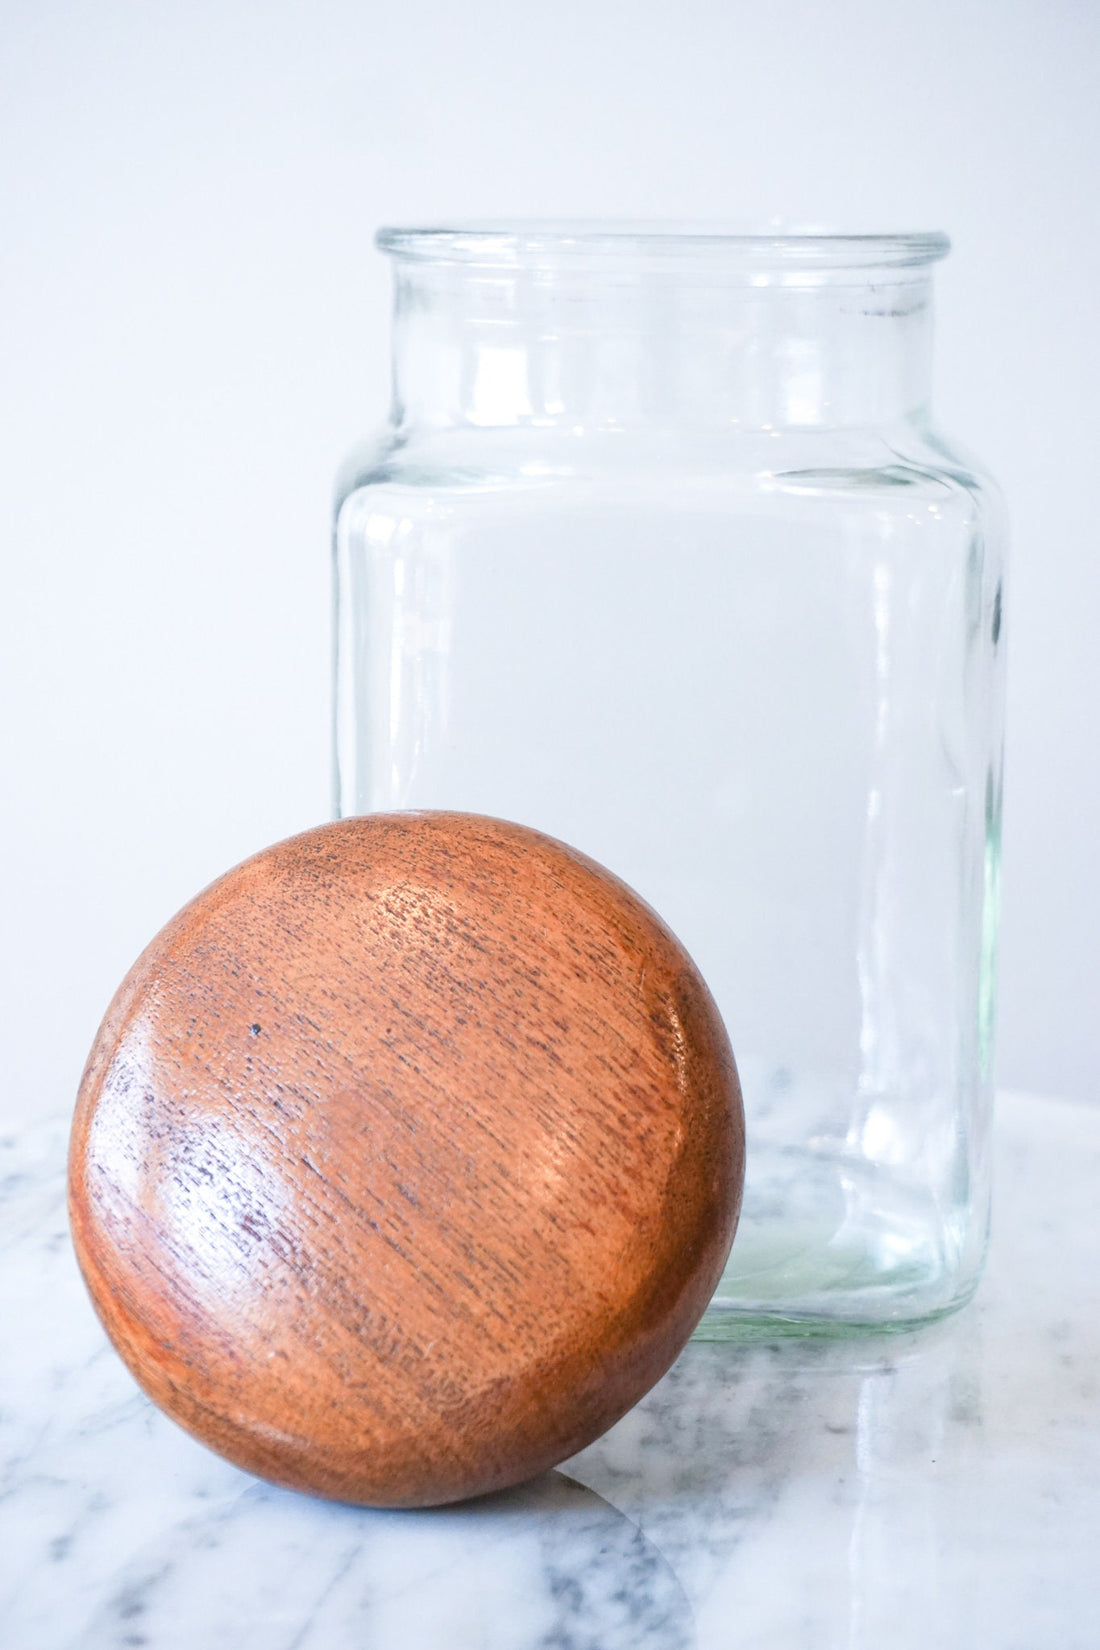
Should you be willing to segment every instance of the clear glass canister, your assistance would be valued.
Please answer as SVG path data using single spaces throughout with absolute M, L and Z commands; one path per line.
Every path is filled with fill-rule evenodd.
M 741 1229 L 701 1333 L 910 1325 L 957 1307 L 975 1287 L 988 1223 L 990 1078 L 1001 790 L 1002 522 L 991 486 L 929 422 L 931 266 L 948 250 L 944 236 L 739 236 L 520 224 L 494 229 L 385 230 L 378 239 L 395 269 L 394 394 L 390 427 L 347 462 L 337 495 L 337 813 L 416 808 L 468 809 L 527 823 L 575 845 L 619 874 L 658 910 L 694 955 L 723 1012 L 742 1075 L 748 1126 L 748 1176 Z

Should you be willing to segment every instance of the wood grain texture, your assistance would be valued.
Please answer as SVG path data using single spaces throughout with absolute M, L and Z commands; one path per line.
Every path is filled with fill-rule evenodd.
M 743 1176 L 743 1124 L 737 1075 L 723 1025 L 704 983 L 672 933 L 624 884 L 580 854 L 531 830 L 471 815 L 369 815 L 318 828 L 260 853 L 204 891 L 155 938 L 120 988 L 95 1042 L 80 1090 L 70 1149 L 70 1213 L 78 1258 L 99 1315 L 121 1355 L 154 1401 L 206 1443 L 246 1469 L 285 1485 L 356 1503 L 409 1507 L 446 1502 L 516 1483 L 570 1456 L 612 1424 L 668 1369 L 719 1280 L 737 1221 Z

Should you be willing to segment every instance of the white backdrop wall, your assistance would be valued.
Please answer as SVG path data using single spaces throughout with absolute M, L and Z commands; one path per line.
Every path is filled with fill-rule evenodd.
M 371 245 L 378 223 L 487 216 L 773 217 L 877 228 L 947 228 L 956 250 L 939 275 L 938 400 L 941 422 L 981 454 L 1006 489 L 1014 525 L 1000 1063 L 1002 1083 L 1100 1100 L 1097 700 L 1100 312 L 1100 8 L 1088 0 L 887 0 L 561 1 L 254 1 L 5 2 L 0 9 L 0 512 L 2 675 L 4 1120 L 68 1107 L 89 1042 L 114 986 L 147 939 L 185 899 L 234 861 L 329 814 L 329 490 L 340 452 L 383 415 L 387 391 L 388 270 Z

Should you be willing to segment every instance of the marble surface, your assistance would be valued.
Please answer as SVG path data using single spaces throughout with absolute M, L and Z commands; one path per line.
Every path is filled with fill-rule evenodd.
M 594 1447 L 526 1487 L 479 1503 L 437 1512 L 381 1513 L 323 1504 L 257 1482 L 211 1455 L 151 1408 L 103 1338 L 77 1276 L 64 1223 L 63 1125 L 9 1133 L 0 1142 L 0 1431 L 0 1644 L 7 1650 L 669 1650 L 1093 1650 L 1100 1642 L 1100 1109 L 1006 1095 L 997 1116 L 997 1200 L 990 1263 L 975 1303 L 944 1325 L 892 1340 L 691 1346 L 658 1388 Z

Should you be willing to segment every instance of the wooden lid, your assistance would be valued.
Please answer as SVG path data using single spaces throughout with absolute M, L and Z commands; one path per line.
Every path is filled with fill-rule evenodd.
M 82 1082 L 71 1142 L 70 1205 L 77 1255 L 97 1309 L 119 1352 L 154 1401 L 207 1444 L 243 1467 L 282 1484 L 347 1501 L 404 1507 L 449 1501 L 521 1481 L 582 1448 L 626 1411 L 668 1367 L 697 1322 L 722 1271 L 737 1219 L 743 1175 L 743 1126 L 736 1070 L 719 1014 L 692 962 L 658 917 L 621 882 L 580 854 L 531 830 L 467 814 L 408 814 L 359 817 L 313 830 L 258 854 L 204 891 L 155 938 L 122 985 L 98 1035 Z

